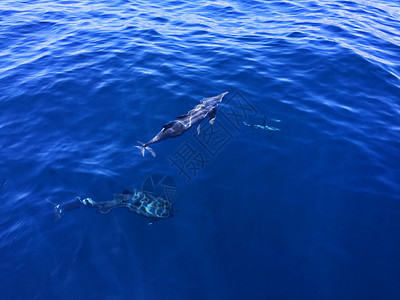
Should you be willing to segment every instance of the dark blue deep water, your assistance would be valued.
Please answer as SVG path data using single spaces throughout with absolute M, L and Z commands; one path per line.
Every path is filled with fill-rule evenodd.
M 2 0 L 0 7 L 0 299 L 400 299 L 400 3 L 388 0 L 212 1 L 58 1 L 40 0 L 20 1 Z M 147 179 L 162 175 L 171 177 L 177 186 L 174 217 L 148 225 L 147 219 L 121 207 L 103 216 L 92 209 L 81 208 L 66 212 L 61 220 L 53 222 L 53 203 L 61 203 L 79 196 L 105 202 L 125 189 L 142 188 Z M 153 145 L 158 157 L 141 157 L 136 141 L 148 141 L 168 122 L 191 109 L 203 98 L 217 95 L 230 90 L 218 112 L 215 128 L 203 123 L 200 136 L 193 128 L 182 136 Z M 255 129 L 242 124 L 264 124 L 281 131 Z M 214 128 L 218 136 L 205 135 Z

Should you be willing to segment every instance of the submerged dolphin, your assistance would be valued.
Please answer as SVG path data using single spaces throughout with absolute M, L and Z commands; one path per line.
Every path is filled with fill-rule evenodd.
M 145 150 L 148 150 L 155 158 L 156 154 L 153 149 L 148 146 L 150 145 L 159 142 L 168 138 L 176 137 L 181 135 L 193 126 L 198 124 L 197 131 L 199 134 L 200 130 L 200 122 L 208 116 L 210 120 L 208 121 L 212 126 L 216 117 L 216 113 L 218 105 L 222 101 L 224 97 L 229 92 L 225 92 L 217 96 L 202 99 L 198 105 L 197 105 L 185 115 L 178 116 L 176 120 L 172 121 L 167 124 L 162 126 L 163 128 L 156 136 L 146 143 L 138 142 L 143 146 L 134 146 L 140 149 L 143 157 L 145 154 Z
M 254 124 L 250 124 L 244 121 L 243 124 L 246 126 L 250 127 L 254 129 L 260 129 L 272 131 L 280 131 L 280 129 L 275 127 L 273 127 L 266 125 L 265 120 L 262 125 Z
M 56 204 L 48 200 L 48 202 L 54 205 L 54 217 L 55 221 L 61 219 L 65 211 L 69 211 L 77 209 L 83 206 L 90 208 L 97 208 L 97 212 L 103 214 L 109 213 L 112 209 L 120 207 L 126 207 L 131 211 L 150 219 L 150 224 L 159 219 L 164 219 L 172 217 L 174 211 L 172 202 L 154 194 L 147 192 L 134 189 L 135 190 L 125 190 L 120 194 L 114 194 L 113 200 L 107 201 L 95 201 L 90 198 L 81 199 L 79 196 L 73 199 L 62 203 Z

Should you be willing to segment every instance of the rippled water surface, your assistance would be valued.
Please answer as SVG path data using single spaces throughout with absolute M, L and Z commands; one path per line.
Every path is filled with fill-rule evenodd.
M 395 1 L 307 1 L 88 1 L 4 1 L 0 3 L 0 283 L 2 299 L 400 299 L 400 5 Z M 79 196 L 104 201 L 125 189 L 141 188 L 145 180 L 156 173 L 170 176 L 177 184 L 174 217 L 149 225 L 145 218 L 120 207 L 105 216 L 84 208 L 67 212 L 57 223 L 53 219 L 53 203 L 61 203 Z M 182 136 L 153 145 L 158 157 L 141 157 L 136 141 L 148 141 L 168 122 L 190 110 L 203 99 L 226 91 L 231 91 L 218 110 L 215 128 L 203 124 L 200 136 L 194 128 Z M 188 144 L 195 149 L 197 159 L 182 163 L 183 169 L 172 163 Z M 229 137 L 208 145 L 204 140 L 210 127 Z M 242 121 L 276 127 L 281 131 L 270 131 L 244 126 Z M 243 103 L 247 106 L 239 117 L 234 114 Z

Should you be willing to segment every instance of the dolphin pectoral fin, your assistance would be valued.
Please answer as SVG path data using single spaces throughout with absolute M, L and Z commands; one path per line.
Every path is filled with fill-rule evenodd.
M 184 115 L 182 115 L 175 118 L 180 119 L 188 117 L 188 115 L 186 114 Z
M 216 117 L 216 113 L 217 111 L 215 107 L 213 110 L 208 113 L 209 118 L 209 122 L 212 126 L 214 124 Z
M 145 156 L 145 151 L 144 147 L 140 146 L 134 146 L 139 149 L 140 149 L 141 152 L 143 157 Z
M 197 127 L 197 135 L 201 134 L 200 133 L 200 123 Z

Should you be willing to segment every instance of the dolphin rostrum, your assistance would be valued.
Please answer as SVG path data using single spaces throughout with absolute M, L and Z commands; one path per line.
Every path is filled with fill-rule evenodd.
M 225 92 L 221 94 L 213 97 L 207 98 L 202 99 L 198 105 L 197 105 L 185 115 L 178 116 L 176 120 L 170 122 L 162 126 L 163 128 L 156 136 L 146 143 L 138 142 L 142 146 L 134 146 L 140 149 L 143 157 L 145 154 L 145 150 L 148 150 L 154 158 L 156 154 L 153 149 L 148 146 L 150 145 L 159 142 L 168 138 L 176 137 L 181 135 L 193 126 L 198 125 L 197 129 L 197 133 L 200 134 L 200 122 L 208 116 L 209 118 L 209 123 L 213 125 L 216 117 L 216 113 L 218 105 L 222 101 L 224 97 L 229 92 Z

